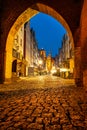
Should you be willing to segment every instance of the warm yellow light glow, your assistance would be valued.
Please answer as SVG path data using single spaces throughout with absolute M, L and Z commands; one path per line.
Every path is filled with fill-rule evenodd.
M 57 72 L 56 68 L 54 67 L 56 66 L 53 66 L 51 72 L 53 74 Z
M 41 60 L 39 60 L 39 65 L 42 65 L 43 61 Z
M 57 72 L 57 70 L 55 69 L 53 70 L 51 70 L 51 72 L 52 74 Z
M 64 68 L 60 68 L 60 72 L 65 72 L 70 71 L 70 69 Z

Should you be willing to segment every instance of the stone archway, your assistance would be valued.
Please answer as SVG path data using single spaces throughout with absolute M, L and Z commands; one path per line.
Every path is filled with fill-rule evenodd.
M 74 44 L 72 34 L 70 29 L 67 23 L 60 14 L 59 14 L 53 9 L 48 6 L 47 6 L 43 4 L 39 3 L 37 4 L 36 4 L 25 10 L 17 19 L 11 28 L 8 35 L 6 43 L 6 56 L 5 60 L 6 58 L 5 71 L 5 81 L 9 81 L 10 78 L 11 80 L 12 75 L 12 71 L 11 73 L 12 67 L 12 52 L 13 40 L 15 35 L 21 26 L 35 15 L 40 12 L 42 12 L 52 16 L 53 17 L 57 20 L 64 26 L 68 33 L 71 41 L 73 45 L 74 48 Z

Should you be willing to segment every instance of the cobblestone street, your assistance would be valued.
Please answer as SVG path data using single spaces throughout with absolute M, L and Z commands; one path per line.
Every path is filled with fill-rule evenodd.
M 73 80 L 63 79 L 53 76 L 38 76 L 38 77 L 31 78 L 33 77 L 22 78 L 16 82 L 9 84 L 0 85 L 0 130 L 87 130 L 87 94 L 84 89 L 85 88 L 80 87 L 76 87 Z

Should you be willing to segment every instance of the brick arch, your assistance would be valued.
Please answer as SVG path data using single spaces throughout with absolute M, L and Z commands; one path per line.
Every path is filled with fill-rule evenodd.
M 45 11 L 46 13 L 50 13 L 48 8 L 44 8 L 46 7 L 43 5 L 45 5 L 51 8 L 61 15 L 65 20 L 68 24 L 70 28 L 73 35 L 74 35 L 74 34 L 76 30 L 79 26 L 80 25 L 80 21 L 81 11 L 83 3 L 83 0 L 80 0 L 76 2 L 75 0 L 69 0 L 63 1 L 65 0 L 57 1 L 57 0 L 50 2 L 50 0 L 38 0 L 32 1 L 28 0 L 26 1 L 24 0 L 20 1 L 8 0 L 10 1 L 6 0 L 4 1 L 6 2 L 2 1 L 2 4 L 0 14 L 3 15 L 3 18 L 0 17 L 1 19 L 1 32 L 3 32 L 3 29 L 5 33 L 3 37 L 2 35 L 2 39 L 4 36 L 3 43 L 4 43 L 3 48 L 5 48 L 5 47 L 7 36 L 12 26 L 18 17 L 27 9 L 32 6 L 32 7 L 33 9 Z M 55 14 L 56 13 L 52 14 L 55 15 Z M 35 5 L 33 6 L 31 5 Z
M 10 79 L 11 77 L 12 71 L 11 73 L 12 68 L 11 68 L 12 66 L 12 52 L 13 40 L 15 35 L 21 26 L 35 15 L 39 13 L 39 12 L 43 12 L 47 14 L 52 16 L 53 17 L 57 20 L 64 26 L 68 33 L 72 42 L 72 44 L 74 44 L 72 34 L 70 29 L 68 25 L 64 19 L 63 19 L 61 15 L 57 13 L 54 9 L 50 8 L 50 7 L 40 3 L 36 4 L 32 6 L 23 12 L 17 19 L 14 23 L 9 32 L 6 43 L 6 60 L 5 64 L 6 62 L 5 69 L 5 79 Z M 11 69 L 9 69 L 10 67 Z
M 4 72 L 6 65 L 5 67 L 5 62 L 7 65 L 6 58 L 7 54 L 6 50 L 9 50 L 7 49 L 11 50 L 11 45 L 10 45 L 13 38 L 12 34 L 11 33 L 10 38 L 8 38 L 13 25 L 19 17 L 24 11 L 30 7 L 32 7 L 32 9 L 39 11 L 41 11 L 50 15 L 52 14 L 54 18 L 59 17 L 58 14 L 56 17 L 55 13 L 56 11 L 56 15 L 58 12 L 66 22 L 68 26 L 72 33 L 71 32 L 71 37 L 74 36 L 75 33 L 78 28 L 79 28 L 80 24 L 80 19 L 83 3 L 85 1 L 81 0 L 78 1 L 74 0 L 65 0 L 67 1 L 61 0 L 62 1 L 55 0 L 49 1 L 51 0 L 36 0 L 32 1 L 28 0 L 27 1 L 23 0 L 19 1 L 19 0 L 14 1 L 14 0 L 4 0 L 0 2 L 1 7 L 0 8 L 0 26 L 0 83 L 1 81 L 2 83 L 5 76 L 5 72 Z M 7 48 L 7 41 L 9 44 L 8 49 Z M 8 54 L 8 58 L 10 59 L 11 58 Z M 54 11 L 54 12 L 52 11 L 53 9 Z M 43 6 L 40 5 L 42 4 Z M 61 23 L 63 24 L 62 21 Z M 49 9 L 50 7 L 50 11 Z M 67 28 L 66 26 L 65 28 Z M 76 43 L 75 44 L 76 46 Z
M 8 41 L 12 35 L 13 38 L 14 36 L 21 26 L 35 15 L 40 12 L 42 12 L 49 15 L 53 17 L 61 23 L 67 31 L 69 35 L 72 42 L 73 42 L 73 38 L 72 33 L 69 26 L 62 16 L 57 12 L 53 9 L 48 6 L 45 5 L 40 3 L 38 3 L 34 5 L 24 11 L 17 19 L 14 23 L 9 32 L 6 44 L 6 50 L 9 49 L 9 42 Z

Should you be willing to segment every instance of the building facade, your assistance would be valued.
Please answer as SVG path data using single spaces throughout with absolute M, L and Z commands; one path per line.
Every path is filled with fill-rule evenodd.
M 26 76 L 28 76 L 32 74 L 34 75 L 34 74 L 38 72 L 36 72 L 38 67 L 39 57 L 40 57 L 38 49 L 38 45 L 35 37 L 35 33 L 33 29 L 30 29 L 30 25 L 29 21 L 25 23 L 19 30 L 15 36 L 14 39 L 12 51 L 13 62 L 12 63 L 12 73 L 13 77 Z
M 60 72 L 60 76 L 64 78 L 73 78 L 74 68 L 74 48 L 72 43 L 69 38 L 68 34 L 67 33 L 65 34 L 64 35 L 62 42 L 62 46 L 59 51 L 59 64 Z
M 19 30 L 15 36 L 14 38 L 12 52 L 12 56 L 13 60 L 12 65 L 12 75 L 13 77 L 16 76 L 24 75 L 24 65 L 23 61 L 24 49 L 24 24 Z
M 34 30 L 31 28 L 30 30 L 30 23 L 29 20 L 26 24 L 25 22 L 25 42 L 24 43 L 25 49 L 24 53 L 25 51 L 24 56 L 27 63 L 26 70 L 26 76 L 33 75 L 34 75 L 38 72 L 35 71 L 37 71 L 38 61 L 39 57 L 38 46 L 36 39 Z

